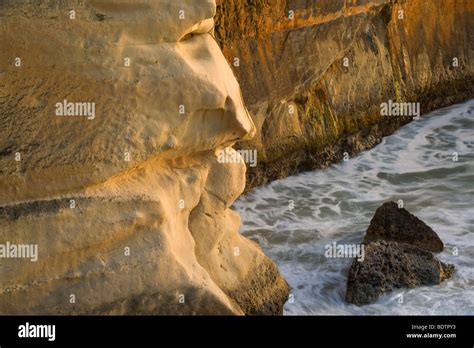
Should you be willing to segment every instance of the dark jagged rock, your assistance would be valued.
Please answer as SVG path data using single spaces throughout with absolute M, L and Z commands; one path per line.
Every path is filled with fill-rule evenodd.
M 379 241 L 374 241 L 365 245 L 365 258 L 361 261 L 354 260 L 348 275 L 348 279 L 346 297 L 347 302 L 360 305 L 364 304 L 368 304 L 374 301 L 381 295 L 390 291 L 403 288 L 412 288 L 420 286 L 436 285 L 451 277 L 454 271 L 454 266 L 445 264 L 439 260 L 430 252 L 407 244 L 381 240 Z
M 346 302 L 360 305 L 372 303 L 382 294 L 398 289 L 440 284 L 444 280 L 450 278 L 454 272 L 454 266 L 445 264 L 431 253 L 443 251 L 443 243 L 435 232 L 421 220 L 403 208 L 399 208 L 395 202 L 387 202 L 380 206 L 376 211 L 364 238 L 364 258 L 360 261 L 354 260 L 349 271 L 347 285 Z
M 443 243 L 435 232 L 429 226 L 412 214 L 403 208 L 399 208 L 397 204 L 393 202 L 387 202 L 377 209 L 364 238 L 364 243 L 368 243 L 375 240 L 383 240 L 409 244 L 434 252 L 439 252 L 443 251 L 444 247 Z

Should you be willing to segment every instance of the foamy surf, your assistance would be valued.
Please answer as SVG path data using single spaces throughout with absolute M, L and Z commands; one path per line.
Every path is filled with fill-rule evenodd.
M 241 213 L 243 234 L 259 242 L 267 254 L 275 261 L 292 288 L 292 300 L 285 305 L 285 314 L 331 315 L 336 314 L 428 314 L 449 315 L 474 314 L 474 99 L 465 103 L 435 111 L 402 128 L 373 149 L 327 169 L 302 174 L 280 180 L 256 189 L 236 202 L 234 207 Z M 360 243 L 376 208 L 386 201 L 403 199 L 405 207 L 433 228 L 445 243 L 445 251 L 437 255 L 441 260 L 455 265 L 456 272 L 453 278 L 437 286 L 396 291 L 381 297 L 373 304 L 360 307 L 344 303 L 347 275 L 352 259 L 325 258 L 324 247 L 332 243 Z M 452 159 L 458 153 L 458 162 Z M 400 304 L 400 293 L 404 298 Z M 291 210 L 291 200 L 295 204 Z

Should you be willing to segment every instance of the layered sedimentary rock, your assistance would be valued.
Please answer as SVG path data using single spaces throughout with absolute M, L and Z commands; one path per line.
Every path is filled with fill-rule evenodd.
M 259 165 L 248 172 L 248 188 L 304 170 L 322 167 L 343 157 L 345 152 L 349 156 L 375 145 L 385 136 L 412 119 L 412 117 L 381 117 L 380 105 L 391 100 L 395 102 L 420 102 L 421 113 L 474 96 L 473 34 L 474 2 L 469 0 L 336 0 L 332 1 L 316 0 L 284 0 L 268 1 L 220 0 L 217 5 L 216 36 L 242 87 L 243 94 L 257 129 L 257 136 L 249 141 L 240 142 L 239 147 L 258 150 Z
M 216 5 L 214 1 L 132 0 L 38 1 L 0 1 L 0 245 L 38 246 L 38 261 L 3 252 L 0 262 L 0 314 L 280 314 L 288 293 L 288 287 L 275 266 L 256 245 L 239 234 L 239 217 L 229 206 L 245 187 L 245 165 L 241 163 L 221 163 L 216 160 L 218 152 L 254 135 L 255 127 L 243 104 L 238 83 L 212 35 Z

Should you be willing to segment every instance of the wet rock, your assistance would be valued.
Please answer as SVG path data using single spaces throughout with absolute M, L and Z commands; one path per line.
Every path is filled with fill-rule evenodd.
M 454 265 L 444 264 L 430 252 L 408 244 L 380 240 L 368 243 L 365 247 L 365 258 L 361 261 L 354 260 L 349 272 L 347 285 L 346 302 L 360 305 L 372 303 L 382 294 L 399 289 L 440 284 L 444 280 L 450 278 L 454 272 Z
M 393 202 L 387 202 L 377 209 L 364 238 L 364 243 L 368 243 L 372 241 L 379 240 L 393 241 L 407 244 L 419 247 L 426 250 L 434 252 L 441 252 L 444 247 L 443 243 L 435 232 L 429 226 L 412 214 L 403 208 L 399 208 L 397 204 Z

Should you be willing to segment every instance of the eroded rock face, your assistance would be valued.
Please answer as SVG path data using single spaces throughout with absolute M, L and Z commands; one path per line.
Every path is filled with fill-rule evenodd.
M 445 264 L 439 260 L 430 252 L 408 244 L 378 240 L 365 245 L 365 256 L 363 261 L 354 260 L 349 272 L 347 285 L 346 302 L 360 305 L 372 303 L 381 295 L 397 289 L 410 288 L 440 284 L 444 280 L 450 278 L 454 272 L 454 266 Z
M 434 252 L 442 252 L 444 247 L 443 243 L 436 233 L 427 225 L 415 216 L 403 208 L 399 208 L 395 202 L 386 202 L 376 210 L 375 214 L 371 221 L 364 238 L 364 243 L 368 243 L 375 240 L 379 240 L 394 241 L 411 245 L 417 246 L 423 249 Z
M 247 189 L 283 177 L 306 170 L 323 167 L 342 159 L 345 152 L 352 155 L 375 145 L 402 125 L 412 120 L 412 117 L 381 117 L 380 105 L 388 100 L 420 103 L 422 113 L 466 99 L 474 97 L 474 48 L 472 18 L 474 14 L 474 2 L 467 0 L 428 1 L 422 0 L 360 0 L 356 1 L 338 0 L 292 0 L 270 1 L 218 0 L 216 36 L 239 81 L 243 87 L 243 95 L 257 128 L 257 135 L 252 140 L 240 142 L 238 146 L 258 150 L 258 165 L 248 171 Z
M 256 244 L 239 235 L 239 216 L 228 207 L 245 188 L 245 165 L 241 163 L 222 164 L 217 161 L 217 152 L 255 134 L 255 127 L 243 103 L 239 86 L 212 35 L 215 1 L 133 0 L 36 1 L 24 0 L 0 3 L 0 76 L 0 243 L 38 245 L 38 260 L 0 258 L 0 314 L 280 314 L 288 293 L 288 286 L 274 265 Z M 94 104 L 95 114 L 58 116 L 58 103 Z

